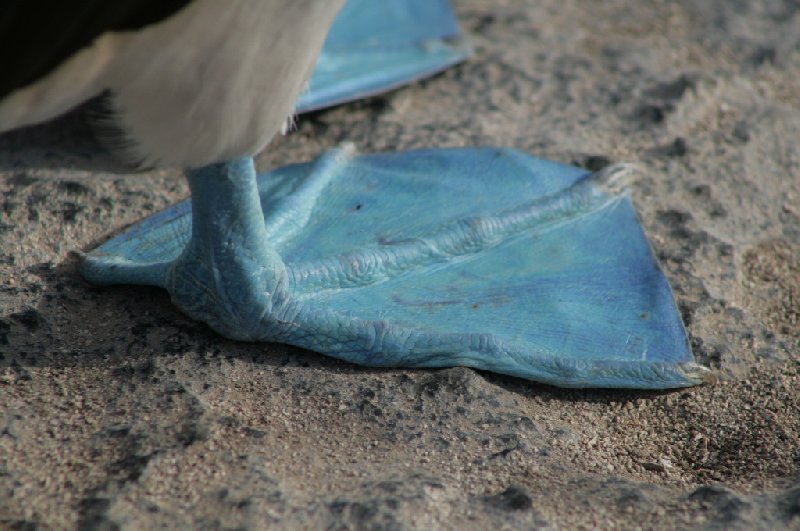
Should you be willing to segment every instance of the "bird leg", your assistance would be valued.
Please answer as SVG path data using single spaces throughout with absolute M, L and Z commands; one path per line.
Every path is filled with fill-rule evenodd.
M 287 275 L 284 262 L 275 250 L 270 246 L 257 187 L 253 158 L 247 157 L 239 160 L 192 169 L 186 172 L 192 196 L 192 226 L 190 240 L 179 257 L 168 267 L 165 284 L 177 306 L 191 317 L 205 322 L 222 335 L 239 340 L 257 340 L 265 337 L 264 316 L 278 314 L 287 302 Z

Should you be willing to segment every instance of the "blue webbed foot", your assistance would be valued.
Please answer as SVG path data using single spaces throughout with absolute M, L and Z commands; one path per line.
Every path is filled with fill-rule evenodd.
M 327 153 L 315 163 L 288 166 L 256 179 L 250 159 L 188 171 L 193 204 L 173 207 L 110 241 L 89 255 L 83 270 L 88 279 L 101 283 L 150 283 L 168 288 L 177 307 L 228 337 L 246 340 L 280 341 L 370 366 L 436 367 L 465 365 L 564 386 L 664 388 L 694 385 L 707 378 L 707 370 L 695 364 L 668 285 L 654 259 L 628 198 L 623 193 L 628 173 L 617 167 L 594 174 L 508 150 L 489 149 L 435 150 L 356 157 L 348 148 Z

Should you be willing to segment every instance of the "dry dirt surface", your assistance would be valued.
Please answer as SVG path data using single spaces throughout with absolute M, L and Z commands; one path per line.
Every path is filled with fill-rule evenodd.
M 800 4 L 795 0 L 610 0 L 454 0 L 458 18 L 477 51 L 473 59 L 434 78 L 379 97 L 302 117 L 295 132 L 279 139 L 258 158 L 261 169 L 310 158 L 346 140 L 365 152 L 427 147 L 498 145 L 593 169 L 618 161 L 638 162 L 646 171 L 633 190 L 634 201 L 653 247 L 671 283 L 697 359 L 717 372 L 717 384 L 664 393 L 603 390 L 564 390 L 463 368 L 440 370 L 379 370 L 357 367 L 284 345 L 228 342 L 177 312 L 160 289 L 88 286 L 78 275 L 71 250 L 88 250 L 110 234 L 188 195 L 179 171 L 125 174 L 92 142 L 80 113 L 53 124 L 0 137 L 0 527 L 14 529 L 276 528 L 377 529 L 657 528 L 800 529 Z

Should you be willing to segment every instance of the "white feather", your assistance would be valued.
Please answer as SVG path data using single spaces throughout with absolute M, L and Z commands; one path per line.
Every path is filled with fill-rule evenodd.
M 257 153 L 279 132 L 292 114 L 295 101 L 310 75 L 330 24 L 345 0 L 196 0 L 168 20 L 136 32 L 104 34 L 89 47 L 74 56 L 45 78 L 12 94 L 0 103 L 0 131 L 45 121 L 106 90 L 111 90 L 115 124 L 120 126 L 130 144 L 130 156 L 148 166 L 173 166 L 195 167 Z

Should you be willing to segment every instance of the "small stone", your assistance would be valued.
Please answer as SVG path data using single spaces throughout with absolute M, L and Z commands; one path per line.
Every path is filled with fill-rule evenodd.
M 641 465 L 645 470 L 662 473 L 661 472 L 666 472 L 666 468 L 663 464 L 655 462 L 642 462 Z

